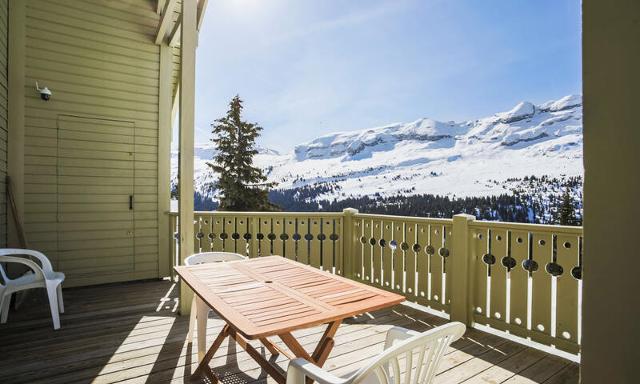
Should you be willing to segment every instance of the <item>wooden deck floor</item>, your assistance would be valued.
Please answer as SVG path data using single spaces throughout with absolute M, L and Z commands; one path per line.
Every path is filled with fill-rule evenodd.
M 173 383 L 201 382 L 197 380 L 190 381 L 190 374 L 197 365 L 197 351 L 186 344 L 187 317 L 176 316 L 177 288 L 170 281 L 153 281 L 64 290 L 66 312 L 62 317 L 62 329 L 53 332 L 43 292 L 33 291 L 19 311 L 10 313 L 8 324 L 0 325 L 0 383 Z M 474 329 L 469 329 L 464 338 L 454 344 L 441 365 L 436 383 L 578 383 L 578 365 L 568 361 Z M 385 331 L 395 324 L 421 331 L 443 323 L 441 319 L 401 305 L 392 309 L 364 315 L 343 324 L 336 335 L 336 345 L 324 367 L 336 374 L 342 375 L 355 371 L 368 359 L 381 352 Z M 225 343 L 211 364 L 226 384 L 256 383 L 274 383 L 237 345 Z M 322 328 L 314 328 L 295 333 L 308 349 L 321 337 Z M 214 339 L 223 322 L 213 316 L 208 323 L 208 336 Z M 281 357 L 276 360 L 284 370 L 288 361 Z

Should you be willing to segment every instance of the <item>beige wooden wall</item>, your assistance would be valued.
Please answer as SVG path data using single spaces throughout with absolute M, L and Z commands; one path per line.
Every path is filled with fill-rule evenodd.
M 0 247 L 6 246 L 7 236 L 7 205 L 5 180 L 7 175 L 7 138 L 8 134 L 7 125 L 7 111 L 8 87 L 7 80 L 8 28 L 8 1 L 1 1 L 0 4 Z
M 155 11 L 155 0 L 106 1 L 102 0 L 26 0 L 25 98 L 24 217 L 27 237 L 32 248 L 43 250 L 52 260 L 54 267 L 65 272 L 69 278 L 66 286 L 158 277 L 158 108 L 160 47 L 154 44 L 159 17 Z M 94 209 L 88 208 L 83 212 L 60 199 L 60 188 L 68 190 L 76 183 L 72 177 L 58 175 L 58 121 L 60 114 L 130 122 L 134 125 L 134 186 L 135 204 L 134 219 L 134 263 L 117 257 L 118 239 L 111 236 L 109 230 L 98 225 L 76 226 L 75 233 L 59 236 L 59 222 L 60 214 L 90 216 Z M 79 174 L 90 176 L 93 170 L 96 174 L 96 192 L 108 203 L 109 183 L 100 179 L 99 165 L 78 164 L 85 167 Z M 35 89 L 35 81 L 50 88 L 54 95 L 49 102 L 41 101 Z M 127 263 L 122 272 L 102 272 L 97 279 L 91 276 L 91 271 L 109 271 L 119 263 Z M 87 258 L 82 249 L 100 250 L 98 260 Z M 96 206 L 94 211 L 104 215 L 109 206 Z M 91 151 L 91 143 L 87 141 L 87 147 L 77 149 Z

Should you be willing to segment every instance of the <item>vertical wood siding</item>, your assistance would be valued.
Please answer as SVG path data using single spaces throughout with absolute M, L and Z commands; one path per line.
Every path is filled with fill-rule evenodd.
M 6 187 L 5 182 L 7 174 L 7 139 L 8 135 L 7 122 L 7 111 L 8 89 L 7 77 L 8 31 L 8 2 L 3 0 L 0 4 L 0 247 L 6 246 L 7 236 L 7 208 Z
M 159 63 L 159 46 L 153 44 L 159 17 L 155 12 L 155 2 L 150 0 L 127 0 L 113 1 L 91 0 L 27 0 L 26 20 L 25 125 L 25 229 L 31 246 L 46 252 L 56 267 L 67 273 L 69 286 L 158 277 L 158 197 L 157 180 Z M 119 254 L 121 239 L 109 235 L 118 225 L 118 212 L 108 212 L 112 204 L 128 204 L 120 200 L 122 180 L 100 176 L 119 174 L 117 158 L 91 161 L 93 151 L 104 150 L 108 153 L 123 151 L 112 139 L 97 144 L 100 136 L 94 135 L 74 148 L 62 148 L 59 144 L 59 116 L 70 116 L 126 122 L 133 124 L 133 188 L 135 197 L 133 261 Z M 94 192 L 93 204 L 75 204 L 64 201 L 75 188 L 82 188 L 83 193 Z M 41 101 L 35 89 L 35 81 L 50 88 L 54 95 L 49 102 Z M 60 174 L 60 162 L 74 167 L 74 176 Z M 73 225 L 63 228 L 59 216 L 78 217 Z M 88 258 L 82 249 L 91 249 L 94 256 Z M 71 247 L 65 239 L 73 239 Z M 110 214 L 114 222 L 106 220 Z

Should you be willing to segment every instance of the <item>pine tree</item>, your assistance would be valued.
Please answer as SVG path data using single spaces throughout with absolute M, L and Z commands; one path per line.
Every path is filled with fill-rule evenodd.
M 253 165 L 253 158 L 258 152 L 255 146 L 255 140 L 263 129 L 257 124 L 243 121 L 241 115 L 243 108 L 242 101 L 237 94 L 231 101 L 226 116 L 216 120 L 212 127 L 213 138 L 211 140 L 216 144 L 217 150 L 213 163 L 207 163 L 210 168 L 220 176 L 215 186 L 220 191 L 220 203 L 219 210 L 242 211 L 269 211 L 280 209 L 268 201 L 268 190 L 276 184 L 266 182 L 267 178 L 263 173 L 261 169 Z
M 560 225 L 577 225 L 577 220 L 575 210 L 569 188 L 566 189 L 562 197 L 562 201 L 559 207 L 558 212 L 558 220 Z

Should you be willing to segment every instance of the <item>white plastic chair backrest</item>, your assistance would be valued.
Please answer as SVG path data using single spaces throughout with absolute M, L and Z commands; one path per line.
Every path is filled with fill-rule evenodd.
M 376 382 L 380 384 L 426 384 L 431 383 L 435 375 L 439 363 L 450 344 L 461 337 L 465 332 L 466 328 L 463 323 L 453 322 L 419 334 L 390 346 L 367 366 L 359 370 L 350 381 L 355 384 Z
M 246 259 L 246 257 L 236 253 L 224 252 L 204 252 L 202 253 L 195 254 L 186 258 L 184 263 L 188 266 L 193 265 L 208 263 L 235 261 L 242 260 Z
M 6 248 L 4 249 L 0 249 L 0 263 L 16 263 L 22 264 L 27 266 L 32 270 L 35 275 L 36 280 L 44 280 L 47 274 L 54 273 L 50 262 L 45 255 L 38 251 L 26 249 Z M 0 274 L 6 283 L 9 279 L 2 265 L 0 264 Z M 21 257 L 19 256 L 29 256 L 38 260 L 39 264 L 29 258 Z

